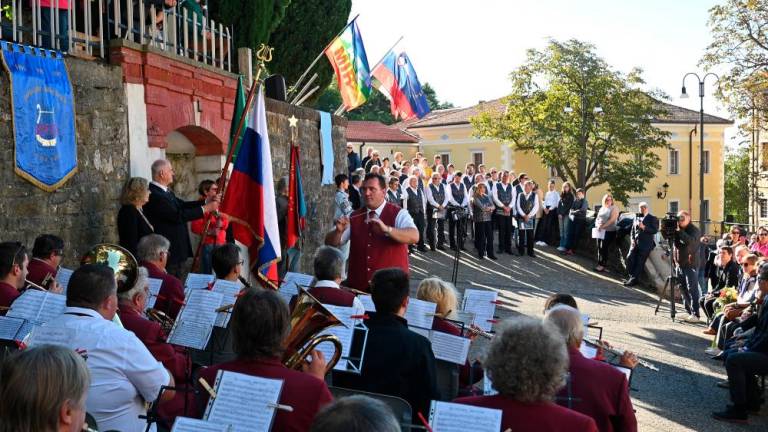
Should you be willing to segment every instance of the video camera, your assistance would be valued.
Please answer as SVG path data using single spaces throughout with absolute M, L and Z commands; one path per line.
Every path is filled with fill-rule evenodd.
M 468 208 L 457 206 L 449 205 L 446 209 L 450 210 L 451 218 L 455 221 L 464 220 L 469 218 L 469 212 Z
M 675 236 L 678 229 L 678 225 L 680 218 L 673 212 L 668 212 L 665 217 L 661 221 L 661 233 L 664 238 L 669 239 L 673 239 Z

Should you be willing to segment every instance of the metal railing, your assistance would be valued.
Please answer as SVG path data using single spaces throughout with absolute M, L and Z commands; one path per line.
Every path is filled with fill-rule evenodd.
M 178 5 L 171 8 L 158 9 L 153 5 L 146 7 L 144 0 L 71 0 L 67 9 L 59 8 L 57 0 L 51 0 L 51 6 L 41 6 L 41 0 L 0 0 L 0 38 L 20 44 L 59 50 L 80 56 L 107 58 L 109 41 L 116 38 L 130 41 L 145 46 L 153 47 L 172 55 L 185 58 L 231 72 L 232 68 L 232 50 L 233 38 L 229 28 L 185 7 Z M 50 16 L 48 25 L 43 25 L 44 15 Z M 180 4 L 186 2 L 192 2 L 196 0 L 181 0 Z

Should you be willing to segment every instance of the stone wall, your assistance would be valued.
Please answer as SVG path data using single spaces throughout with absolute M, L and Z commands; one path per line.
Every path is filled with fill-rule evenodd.
M 101 242 L 117 242 L 116 219 L 120 189 L 127 176 L 128 162 L 127 130 L 125 101 L 120 68 L 68 57 L 67 64 L 74 93 L 77 137 L 78 171 L 64 186 L 52 193 L 44 192 L 14 173 L 14 144 L 9 76 L 4 71 L 0 76 L 0 182 L 2 189 L 0 196 L 0 241 L 15 240 L 22 241 L 31 249 L 35 237 L 42 233 L 51 233 L 63 237 L 66 246 L 64 266 L 72 267 L 84 251 L 92 245 Z

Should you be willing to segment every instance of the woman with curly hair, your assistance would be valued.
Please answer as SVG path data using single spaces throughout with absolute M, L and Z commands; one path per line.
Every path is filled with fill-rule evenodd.
M 454 402 L 470 405 L 503 410 L 501 430 L 511 429 L 517 432 L 545 432 L 549 431 L 594 432 L 598 430 L 593 419 L 587 416 L 557 405 L 553 401 L 556 394 L 565 384 L 565 379 L 568 368 L 568 353 L 561 334 L 553 324 L 537 319 L 521 316 L 504 322 L 489 346 L 488 353 L 484 362 L 486 372 L 498 394 L 490 396 L 477 396 L 458 398 Z

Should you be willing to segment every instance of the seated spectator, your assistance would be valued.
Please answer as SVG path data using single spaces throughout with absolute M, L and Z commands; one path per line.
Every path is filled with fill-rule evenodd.
M 14 300 L 20 296 L 20 291 L 25 285 L 25 280 L 27 276 L 29 261 L 26 248 L 21 242 L 0 242 L 0 315 L 5 315 Z
M 736 302 L 725 305 L 722 310 L 715 315 L 708 327 L 703 333 L 709 335 L 717 335 L 722 323 L 736 319 L 755 300 L 755 295 L 757 291 L 757 270 L 758 256 L 751 254 L 746 257 L 742 262 L 743 274 L 738 287 L 738 297 Z
M 724 411 L 714 412 L 713 417 L 718 420 L 743 423 L 748 422 L 748 414 L 758 412 L 763 402 L 756 375 L 768 375 L 768 314 L 761 311 L 758 315 L 757 322 L 751 337 L 744 339 L 733 346 L 733 350 L 726 358 L 725 364 L 728 377 L 729 388 L 732 405 L 728 405 Z M 768 264 L 763 264 L 760 268 L 758 276 L 758 285 L 762 296 L 768 295 Z
M 367 432 L 371 431 L 382 432 L 400 432 L 401 428 L 391 409 L 384 402 L 362 395 L 354 395 L 339 399 L 323 408 L 316 417 L 309 432 Z
M 313 286 L 308 289 L 308 292 L 323 304 L 327 304 L 354 308 L 353 315 L 361 315 L 365 314 L 365 309 L 363 305 L 353 292 L 340 288 L 340 283 L 345 277 L 344 272 L 345 260 L 343 255 L 340 250 L 330 246 L 321 246 L 315 254 L 314 261 L 314 273 L 316 280 Z M 296 296 L 291 301 L 291 308 L 292 310 Z
M 623 431 L 628 432 L 637 431 L 637 423 L 629 394 L 629 386 L 625 375 L 610 365 L 596 360 L 585 358 L 579 351 L 584 335 L 584 328 L 580 313 L 576 309 L 566 305 L 557 305 L 547 312 L 544 321 L 554 324 L 565 338 L 569 357 L 569 375 L 570 385 L 558 393 L 558 404 L 568 407 L 593 418 L 601 432 Z
M 259 377 L 284 380 L 279 403 L 293 407 L 292 412 L 277 409 L 272 427 L 276 431 L 302 432 L 309 429 L 316 415 L 321 408 L 332 401 L 332 396 L 323 379 L 325 374 L 326 362 L 322 353 L 313 350 L 311 363 L 304 366 L 304 372 L 290 369 L 283 365 L 281 358 L 283 350 L 283 340 L 288 334 L 290 324 L 288 308 L 282 299 L 274 291 L 246 289 L 235 305 L 230 325 L 237 359 L 203 369 L 199 376 L 212 386 L 220 369 Z M 207 400 L 208 394 L 202 390 L 203 397 Z
M 585 415 L 560 406 L 552 402 L 555 395 L 565 384 L 565 378 L 568 368 L 568 353 L 559 331 L 552 324 L 524 316 L 520 316 L 508 320 L 500 325 L 496 335 L 490 343 L 484 365 L 488 375 L 499 394 L 491 396 L 477 396 L 458 398 L 454 402 L 470 405 L 502 410 L 502 421 L 501 430 L 511 429 L 517 432 L 529 432 L 566 431 L 576 432 L 585 431 L 594 432 L 598 430 L 593 419 Z
M 137 259 L 141 265 L 147 269 L 149 278 L 161 279 L 163 281 L 155 303 L 154 308 L 164 313 L 175 320 L 184 302 L 185 297 L 182 282 L 177 278 L 166 271 L 166 267 L 168 260 L 170 243 L 164 236 L 157 234 L 151 234 L 140 238 L 137 248 Z
M 762 256 L 768 256 L 768 227 L 764 226 L 758 227 L 757 236 L 757 241 L 753 242 L 750 247 L 750 251 L 758 253 Z
M 719 262 L 716 261 L 717 267 L 716 272 L 717 278 L 712 287 L 712 291 L 699 300 L 702 309 L 710 321 L 714 316 L 715 301 L 720 294 L 720 290 L 729 287 L 738 287 L 740 269 L 739 265 L 734 258 L 734 250 L 728 246 L 723 246 L 718 253 Z
M 365 323 L 369 329 L 362 371 L 360 375 L 350 375 L 337 385 L 349 388 L 400 397 L 408 402 L 413 410 L 413 419 L 418 418 L 418 411 L 427 416 L 431 400 L 437 399 L 435 361 L 430 341 L 424 337 L 409 330 L 404 316 L 409 302 L 409 284 L 408 275 L 399 268 L 386 268 L 374 273 L 371 283 L 372 300 L 376 308 L 376 313 L 369 313 L 370 318 Z
M 35 431 L 84 431 L 86 412 L 86 399 L 90 378 L 89 371 L 83 358 L 72 350 L 64 347 L 49 345 L 40 346 L 20 351 L 9 357 L 0 366 L 0 432 Z
M 36 237 L 33 247 L 31 259 L 28 266 L 28 274 L 26 278 L 28 281 L 57 293 L 64 292 L 55 279 L 61 262 L 63 257 L 64 242 L 60 237 L 50 234 L 44 234 Z
M 748 238 L 747 237 L 747 232 L 745 228 L 739 225 L 733 225 L 729 231 L 731 243 L 730 246 L 734 248 L 740 245 L 746 246 Z

